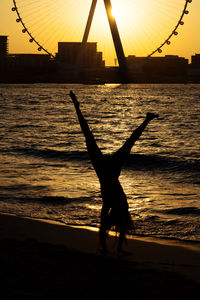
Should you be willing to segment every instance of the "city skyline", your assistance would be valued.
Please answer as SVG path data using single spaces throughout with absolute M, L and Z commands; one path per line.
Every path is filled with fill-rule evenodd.
M 199 40 L 196 34 L 196 28 L 198 28 L 200 24 L 200 21 L 198 17 L 198 12 L 200 9 L 200 3 L 194 1 L 190 4 L 189 11 L 190 12 L 185 18 L 185 25 L 180 27 L 180 28 L 178 37 L 174 37 L 170 46 L 166 46 L 161 54 L 157 53 L 156 52 L 156 56 L 164 56 L 169 54 L 182 56 L 187 58 L 190 60 L 191 56 L 195 54 L 200 52 Z M 9 35 L 9 53 L 38 53 L 36 45 L 29 43 L 27 35 L 22 34 L 22 29 L 21 25 L 16 22 L 16 15 L 11 11 L 12 5 L 12 1 L 9 2 L 5 0 L 2 0 L 0 5 L 1 9 L 0 12 L 1 23 L 0 27 L 1 35 Z M 110 57 L 112 58 L 107 58 L 107 65 L 114 65 L 114 61 L 115 57 Z M 135 55 L 140 56 L 136 53 L 129 51 L 128 55 Z M 98 39 L 96 42 L 98 43 Z M 101 49 L 98 50 L 101 51 Z
M 0 78 L 1 82 L 72 82 L 93 83 L 124 82 L 124 74 L 120 72 L 120 68 L 105 66 L 105 62 L 103 59 L 102 52 L 98 52 L 97 47 L 97 43 L 88 42 L 85 46 L 83 53 L 82 42 L 58 42 L 58 52 L 54 60 L 47 54 L 33 54 L 29 53 L 23 54 L 18 54 L 12 53 L 7 55 L 7 36 L 0 36 L 0 69 L 2 70 Z M 165 83 L 174 83 L 199 82 L 200 78 L 200 53 L 192 56 L 192 62 L 190 65 L 188 59 L 176 55 L 172 55 L 145 57 L 140 57 L 133 55 L 125 56 L 127 66 L 128 82 L 135 82 L 140 83 L 144 82 Z

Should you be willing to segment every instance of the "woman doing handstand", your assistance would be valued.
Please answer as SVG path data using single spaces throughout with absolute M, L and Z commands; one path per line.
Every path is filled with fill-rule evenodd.
M 150 121 L 159 116 L 157 114 L 147 113 L 145 120 L 142 123 L 130 136 L 119 150 L 109 156 L 103 154 L 98 146 L 92 133 L 80 109 L 80 106 L 75 94 L 70 90 L 70 96 L 74 104 L 80 125 L 86 141 L 87 150 L 93 166 L 99 179 L 101 188 L 101 194 L 103 202 L 101 213 L 101 219 L 100 230 L 99 232 L 101 245 L 104 252 L 107 252 L 106 237 L 109 230 L 114 226 L 119 233 L 118 251 L 122 252 L 122 246 L 126 233 L 130 232 L 134 228 L 128 208 L 127 198 L 119 181 L 119 178 L 122 167 L 126 160 L 134 144 L 139 138 Z

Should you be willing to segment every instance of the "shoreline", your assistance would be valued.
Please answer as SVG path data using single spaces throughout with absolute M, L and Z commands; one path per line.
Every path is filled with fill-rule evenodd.
M 150 236 L 135 234 L 137 235 L 127 235 L 127 239 L 130 240 L 136 240 L 146 242 L 151 242 L 157 244 L 172 246 L 177 246 L 192 250 L 200 253 L 200 241 L 192 240 L 183 240 L 175 238 L 159 237 Z M 28 220 L 45 223 L 53 225 L 62 226 L 69 229 L 85 230 L 91 232 L 95 232 L 98 234 L 99 229 L 97 227 L 81 225 L 69 225 L 63 222 L 51 219 L 45 219 L 36 217 L 20 216 L 15 214 L 5 213 L 0 212 L 0 219 L 2 215 L 5 216 Z M 109 233 L 109 237 L 116 237 L 116 232 L 114 231 L 110 231 Z
M 85 254 L 100 255 L 100 250 L 99 239 L 97 229 L 85 227 L 72 226 L 68 226 L 56 221 L 45 220 L 20 217 L 13 215 L 0 213 L 0 240 L 12 240 L 23 241 L 29 239 L 35 240 L 41 243 L 48 243 L 52 245 L 61 245 L 73 251 L 77 251 Z M 130 252 L 130 255 L 122 258 L 127 261 L 145 265 L 146 267 L 164 271 L 171 271 L 183 275 L 199 284 L 200 284 L 200 243 L 193 243 L 174 240 L 169 240 L 146 237 L 128 236 L 127 241 L 124 245 L 124 250 Z M 110 258 L 119 258 L 114 248 L 116 245 L 116 233 L 111 233 L 108 238 L 108 247 L 111 252 L 106 256 Z
M 119 81 L 101 82 L 71 82 L 59 81 L 61 82 L 53 81 L 18 81 L 20 82 L 14 81 L 4 81 L 6 82 L 1 81 L 0 84 L 1 85 L 16 85 L 25 84 L 30 85 L 28 84 L 34 85 L 35 83 L 35 85 L 39 84 L 39 85 L 43 84 L 58 85 L 56 84 L 67 85 L 95 85 L 101 85 L 118 84 L 123 85 L 121 84 L 128 85 L 126 84 L 133 85 L 158 85 L 183 85 L 198 85 L 200 84 L 200 80 L 196 81 L 151 81 L 138 81 L 133 82 L 125 83 Z

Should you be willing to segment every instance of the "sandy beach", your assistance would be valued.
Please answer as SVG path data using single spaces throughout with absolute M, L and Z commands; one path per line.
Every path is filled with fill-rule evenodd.
M 1 278 L 1 299 L 37 299 L 79 299 L 83 297 L 90 299 L 101 299 L 107 296 L 113 299 L 133 299 L 137 296 L 151 296 L 164 299 L 187 296 L 191 299 L 200 291 L 200 244 L 148 238 L 129 237 L 124 249 L 130 252 L 130 256 L 120 256 L 115 252 L 116 236 L 109 236 L 109 244 L 110 254 L 102 255 L 99 250 L 98 231 L 85 228 L 76 228 L 42 220 L 36 220 L 1 214 L 0 219 L 0 240 Z

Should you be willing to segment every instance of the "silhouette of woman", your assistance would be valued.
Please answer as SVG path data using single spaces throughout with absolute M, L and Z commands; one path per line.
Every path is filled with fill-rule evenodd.
M 119 178 L 122 167 L 126 160 L 134 144 L 139 138 L 150 121 L 159 116 L 157 114 L 147 113 L 145 120 L 142 123 L 131 135 L 125 142 L 120 149 L 111 155 L 104 155 L 99 148 L 91 131 L 80 109 L 80 106 L 75 94 L 70 90 L 70 96 L 74 104 L 80 125 L 86 141 L 87 150 L 92 163 L 100 182 L 101 190 L 101 194 L 103 202 L 101 213 L 101 221 L 99 233 L 101 246 L 102 246 L 103 252 L 107 252 L 106 238 L 107 234 L 111 227 L 115 226 L 116 231 L 120 232 L 117 250 L 122 253 L 122 245 L 126 234 L 134 229 L 133 223 L 128 209 L 128 205 L 126 196 L 120 183 L 118 178 Z

